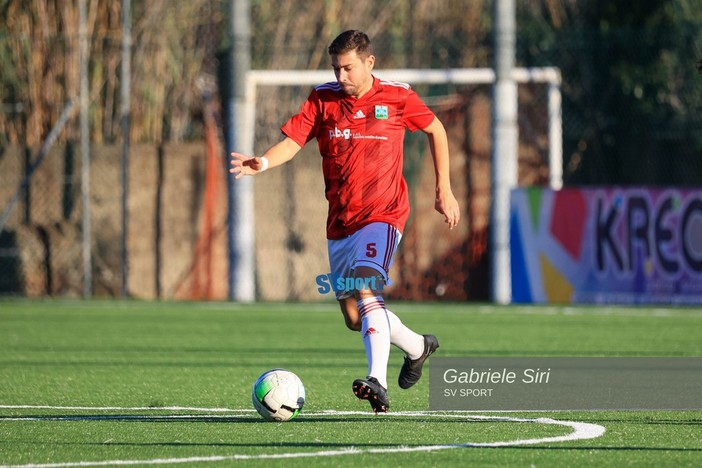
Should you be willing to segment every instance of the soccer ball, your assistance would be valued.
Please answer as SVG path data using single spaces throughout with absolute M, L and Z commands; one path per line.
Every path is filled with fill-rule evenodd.
M 286 421 L 295 418 L 302 409 L 305 401 L 305 389 L 303 383 L 296 374 L 284 369 L 273 369 L 262 374 L 255 382 L 253 386 L 252 397 L 253 406 L 264 419 L 270 421 Z

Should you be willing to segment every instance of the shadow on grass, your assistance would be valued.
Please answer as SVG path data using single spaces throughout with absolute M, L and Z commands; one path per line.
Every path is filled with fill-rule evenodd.
M 240 424 L 245 423 L 278 424 L 282 423 L 266 421 L 254 414 L 244 415 L 215 416 L 211 415 L 122 415 L 87 414 L 83 415 L 38 415 L 0 416 L 0 422 L 9 420 L 16 421 L 97 421 L 120 422 L 173 423 L 183 422 Z M 385 424 L 405 424 L 409 421 L 405 418 L 399 418 L 390 416 L 376 415 L 369 411 L 367 416 L 355 414 L 351 417 L 339 416 L 307 416 L 303 415 L 284 424 L 335 423 L 366 423 L 373 422 Z M 453 424 L 461 423 L 480 424 L 490 424 L 496 422 L 492 420 L 454 419 L 446 419 L 427 417 L 418 417 L 411 421 L 419 424 L 428 422 L 442 424 L 448 423 Z
M 244 442 L 240 443 L 232 442 L 133 442 L 117 442 L 113 441 L 103 442 L 73 442 L 63 441 L 61 442 L 51 442 L 51 445 L 70 446 L 90 446 L 113 447 L 206 447 L 233 448 L 327 448 L 348 449 L 353 448 L 357 449 L 362 448 L 392 448 L 400 446 L 405 447 L 423 447 L 427 444 L 407 444 L 398 442 L 392 443 L 380 443 L 304 442 Z M 47 445 L 47 441 L 40 441 L 32 440 L 30 441 L 22 441 L 23 444 L 36 445 Z

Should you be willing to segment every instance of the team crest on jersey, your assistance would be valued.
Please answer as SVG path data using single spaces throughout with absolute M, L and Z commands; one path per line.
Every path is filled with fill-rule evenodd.
M 376 105 L 375 108 L 375 118 L 381 120 L 388 119 L 388 107 L 386 106 L 380 105 Z

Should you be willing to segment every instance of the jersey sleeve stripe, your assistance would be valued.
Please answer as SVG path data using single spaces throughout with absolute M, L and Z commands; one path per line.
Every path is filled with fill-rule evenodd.
M 406 89 L 410 89 L 410 85 L 407 83 L 394 81 L 386 80 L 380 80 L 381 85 L 385 85 L 399 87 Z

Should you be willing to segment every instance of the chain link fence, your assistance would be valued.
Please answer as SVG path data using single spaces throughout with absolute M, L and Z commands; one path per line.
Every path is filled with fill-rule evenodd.
M 694 66 L 702 57 L 702 11 L 690 0 L 648 0 L 630 3 L 599 0 L 517 0 L 517 65 L 523 67 L 558 67 L 562 73 L 564 185 L 621 185 L 702 186 L 702 80 Z M 215 129 L 215 143 L 207 141 L 206 104 L 215 102 L 214 126 L 222 128 L 216 109 L 218 55 L 229 45 L 226 37 L 228 0 L 165 0 L 133 4 L 132 122 L 129 179 L 129 295 L 144 298 L 227 298 L 225 165 L 222 137 Z M 80 163 L 76 114 L 25 186 L 23 180 L 66 103 L 78 95 L 78 28 L 75 2 L 10 0 L 0 3 L 6 21 L 0 27 L 0 206 L 3 212 L 16 194 L 20 197 L 0 235 L 0 295 L 45 296 L 80 296 L 82 289 Z M 446 125 L 450 137 L 453 187 L 462 209 L 462 225 L 450 233 L 433 209 L 433 168 L 423 135 L 407 136 L 405 174 L 410 186 L 413 210 L 391 275 L 395 284 L 387 293 L 394 298 L 425 300 L 487 300 L 488 216 L 490 201 L 490 85 L 414 86 Z M 326 45 L 342 30 L 360 27 L 374 40 L 377 68 L 479 68 L 492 66 L 492 1 L 483 0 L 337 0 L 314 2 L 299 0 L 251 1 L 253 69 L 329 69 Z M 265 300 L 318 300 L 315 275 L 328 273 L 324 227 L 326 212 L 320 159 L 312 143 L 289 164 L 255 179 L 258 298 Z M 89 2 L 90 66 L 92 286 L 95 296 L 119 296 L 121 263 L 119 87 L 121 25 L 119 2 Z M 534 83 L 519 86 L 519 185 L 548 185 L 547 86 Z M 258 93 L 255 152 L 261 153 L 280 138 L 279 126 L 296 111 L 309 92 L 309 87 L 268 88 Z M 210 164 L 214 152 L 219 164 Z

